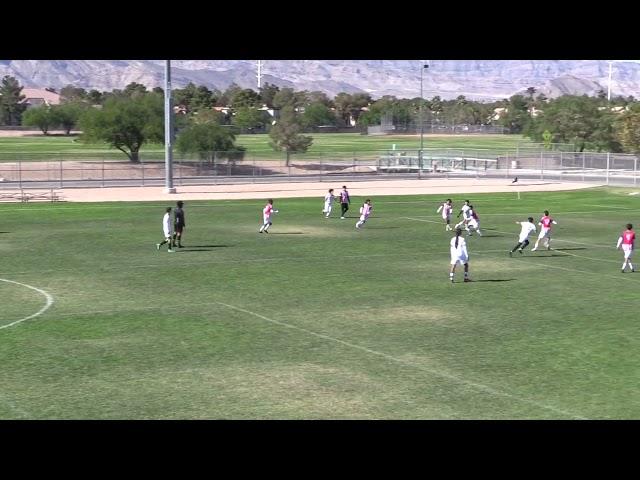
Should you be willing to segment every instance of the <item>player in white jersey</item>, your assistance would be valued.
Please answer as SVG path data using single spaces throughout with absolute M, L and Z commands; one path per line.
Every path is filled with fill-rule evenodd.
M 465 215 L 466 213 L 470 208 L 470 202 L 469 200 L 465 200 L 463 206 L 462 206 L 460 211 L 457 216 L 457 218 L 460 218 L 460 215 L 463 215 L 462 221 L 455 225 L 454 228 L 456 229 L 460 228 L 464 225 L 466 225 Z
M 483 236 L 479 226 L 479 217 L 475 211 L 474 207 L 471 205 L 469 205 L 469 209 L 464 213 L 465 217 L 465 228 L 469 236 L 472 236 L 473 230 L 477 232 L 479 236 Z
M 454 282 L 455 269 L 458 263 L 464 266 L 464 282 L 470 282 L 469 275 L 469 266 L 468 262 L 469 258 L 466 245 L 466 241 L 462 235 L 462 231 L 459 227 L 456 231 L 456 236 L 450 240 L 450 244 L 451 264 L 449 276 L 451 282 Z
M 172 234 L 171 207 L 167 207 L 164 214 L 162 223 L 163 233 L 165 239 L 160 243 L 156 244 L 157 250 L 160 250 L 160 247 L 166 243 L 168 243 L 168 252 L 173 254 L 174 250 L 171 248 L 172 244 Z
M 361 227 L 367 220 L 370 214 L 372 209 L 371 200 L 369 199 L 368 198 L 360 208 L 360 216 L 359 220 L 356 225 L 356 228 L 361 228 Z
M 333 195 L 334 189 L 329 189 L 328 193 L 325 195 L 324 200 L 324 206 L 322 212 L 324 214 L 326 214 L 324 218 L 329 218 L 330 215 L 332 210 L 333 203 L 336 197 Z
M 263 223 L 260 228 L 259 233 L 268 233 L 268 229 L 272 224 L 271 219 L 272 213 L 278 213 L 278 210 L 273 210 L 273 200 L 269 199 L 266 205 L 263 209 Z
M 453 208 L 451 199 L 447 199 L 443 204 L 441 204 L 437 210 L 437 214 L 438 213 L 442 212 L 442 217 L 446 224 L 445 230 L 448 231 L 452 230 L 450 223 L 451 215 Z
M 509 253 L 510 257 L 517 250 L 522 254 L 524 249 L 530 243 L 528 237 L 532 232 L 535 233 L 537 228 L 533 222 L 533 217 L 528 217 L 528 222 L 515 222 L 516 224 L 521 225 L 521 231 L 519 236 L 518 243 Z

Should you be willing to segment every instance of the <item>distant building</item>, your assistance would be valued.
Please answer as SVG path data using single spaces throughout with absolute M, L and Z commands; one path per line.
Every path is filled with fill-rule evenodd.
M 61 96 L 52 89 L 39 89 L 23 88 L 21 94 L 25 96 L 24 100 L 21 102 L 29 108 L 47 105 L 45 106 L 59 105 L 61 102 Z

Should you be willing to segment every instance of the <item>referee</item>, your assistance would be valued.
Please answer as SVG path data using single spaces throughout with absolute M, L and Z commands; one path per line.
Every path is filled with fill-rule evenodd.
M 178 248 L 183 248 L 181 242 L 183 231 L 186 226 L 185 218 L 185 214 L 183 208 L 184 203 L 181 200 L 176 203 L 177 206 L 174 210 L 174 228 L 173 243 L 173 247 L 176 247 L 176 240 Z

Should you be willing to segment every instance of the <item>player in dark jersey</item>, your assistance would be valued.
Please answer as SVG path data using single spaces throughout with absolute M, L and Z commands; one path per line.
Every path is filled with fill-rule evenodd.
M 173 246 L 176 247 L 176 240 L 178 248 L 183 248 L 181 242 L 184 229 L 186 227 L 185 214 L 183 208 L 184 203 L 181 200 L 176 203 L 177 206 L 174 210 L 174 225 Z

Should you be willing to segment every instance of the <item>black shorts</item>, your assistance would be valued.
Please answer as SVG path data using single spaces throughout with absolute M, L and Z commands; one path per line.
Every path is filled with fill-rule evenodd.
M 174 225 L 174 229 L 175 233 L 182 233 L 183 229 L 183 225 Z

